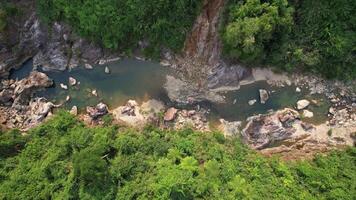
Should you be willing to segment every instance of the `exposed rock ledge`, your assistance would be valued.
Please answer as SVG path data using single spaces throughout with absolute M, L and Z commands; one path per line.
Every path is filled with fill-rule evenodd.
M 247 119 L 247 125 L 241 130 L 241 123 L 236 123 L 223 121 L 222 128 L 226 135 L 230 136 L 233 135 L 241 136 L 244 142 L 253 149 L 260 150 L 262 154 L 269 155 L 277 154 L 281 156 L 285 159 L 306 158 L 311 157 L 316 153 L 322 153 L 340 147 L 353 146 L 355 142 L 356 124 L 350 124 L 342 126 L 330 126 L 325 123 L 317 126 L 303 122 L 300 118 L 300 114 L 296 111 L 292 109 L 286 108 L 286 109 L 263 115 L 257 115 Z
M 0 87 L 0 126 L 7 128 L 18 128 L 24 131 L 37 125 L 44 120 L 47 116 L 51 114 L 51 109 L 57 106 L 43 98 L 32 98 L 34 93 L 44 88 L 49 87 L 54 83 L 50 80 L 46 74 L 37 71 L 33 71 L 28 77 L 19 81 L 9 80 L 2 80 Z

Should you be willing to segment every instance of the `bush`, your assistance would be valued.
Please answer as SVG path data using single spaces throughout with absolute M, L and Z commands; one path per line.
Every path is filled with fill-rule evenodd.
M 247 0 L 245 1 L 237 1 L 239 3 L 231 4 L 229 8 L 229 18 L 223 36 L 225 51 L 229 57 L 241 60 L 247 62 L 252 62 L 258 60 L 264 60 L 266 57 L 267 49 L 275 40 L 279 40 L 276 36 L 286 34 L 290 31 L 293 22 L 292 14 L 293 10 L 288 4 L 288 0 L 270 0 L 262 3 L 260 0 Z
M 356 79 L 356 55 L 355 51 L 356 37 L 356 17 L 354 13 L 356 9 L 356 1 L 350 0 L 342 0 L 338 1 L 330 0 L 315 0 L 311 1 L 281 0 L 231 0 L 227 12 L 226 26 L 223 30 L 223 38 L 225 54 L 228 58 L 237 59 L 248 64 L 253 64 L 260 63 L 266 65 L 271 65 L 284 70 L 293 71 L 305 71 L 320 74 L 328 78 L 336 78 L 345 80 Z
M 146 40 L 151 44 L 147 49 L 151 49 L 150 52 L 159 52 L 161 46 L 165 46 L 178 51 L 183 45 L 185 39 L 185 35 L 189 32 L 194 21 L 201 3 L 201 0 L 192 1 L 188 0 L 170 1 L 172 0 L 153 0 L 149 1 L 129 0 L 120 0 L 122 1 L 108 0 L 74 1 L 68 0 L 38 0 L 38 12 L 42 19 L 48 23 L 58 20 L 62 20 L 69 23 L 80 35 L 102 44 L 107 48 L 124 50 L 129 49 L 134 49 L 137 45 L 139 40 Z
M 327 156 L 317 156 L 315 160 L 292 163 L 287 163 L 275 158 L 265 158 L 245 146 L 236 138 L 223 139 L 216 133 L 201 133 L 190 130 L 174 131 L 163 131 L 151 127 L 140 132 L 130 129 L 122 129 L 118 130 L 112 127 L 105 127 L 87 128 L 68 113 L 61 112 L 51 120 L 29 132 L 30 136 L 24 148 L 19 152 L 0 159 L 0 199 L 130 199 L 313 199 L 355 199 L 356 167 L 355 163 L 356 153 L 355 147 L 339 152 L 336 151 Z M 19 133 L 14 130 L 11 134 Z

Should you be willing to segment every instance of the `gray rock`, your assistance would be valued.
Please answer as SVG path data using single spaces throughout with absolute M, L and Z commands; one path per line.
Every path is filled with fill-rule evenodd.
M 182 104 L 192 104 L 198 102 L 205 101 L 207 100 L 213 102 L 221 103 L 225 102 L 224 98 L 216 92 L 210 91 L 207 89 L 200 89 L 194 86 L 194 84 L 190 83 L 184 81 L 168 75 L 164 87 L 167 92 L 169 98 L 174 102 L 176 102 Z
M 249 100 L 248 103 L 251 107 L 253 105 L 258 101 L 256 99 L 252 99 L 254 100 Z
M 109 75 L 110 71 L 109 67 L 105 67 L 105 70 L 104 70 L 107 75 L 108 73 Z
M 69 77 L 69 81 L 68 79 L 69 85 L 73 86 L 77 84 L 77 80 L 75 78 L 71 77 Z
M 302 110 L 306 108 L 310 105 L 310 101 L 309 101 L 305 99 L 301 100 L 300 99 L 297 103 L 297 108 L 298 110 Z
M 260 100 L 261 104 L 265 104 L 268 99 L 269 99 L 269 95 L 267 91 L 263 89 L 260 89 L 259 92 Z

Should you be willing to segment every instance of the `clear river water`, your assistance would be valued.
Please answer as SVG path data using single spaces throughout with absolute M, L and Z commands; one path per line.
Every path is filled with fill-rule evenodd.
M 43 96 L 57 104 L 65 102 L 64 106 L 68 109 L 75 105 L 82 111 L 87 105 L 95 105 L 100 102 L 104 102 L 111 108 L 123 105 L 128 99 L 134 99 L 139 102 L 142 102 L 149 99 L 155 99 L 163 101 L 167 106 L 177 106 L 169 100 L 163 87 L 166 80 L 166 74 L 174 74 L 169 68 L 161 66 L 157 63 L 148 61 L 142 61 L 134 59 L 125 59 L 101 66 L 94 66 L 94 69 L 90 70 L 80 67 L 68 71 L 60 72 L 45 72 L 50 78 L 54 80 L 55 85 L 37 94 L 39 96 Z M 304 98 L 317 100 L 319 105 L 311 105 L 308 109 L 314 112 L 314 118 L 309 122 L 320 123 L 326 120 L 329 106 L 324 95 L 309 95 L 307 89 L 303 88 L 301 93 L 295 92 L 296 86 L 276 87 L 269 86 L 265 81 L 262 81 L 242 86 L 239 90 L 225 93 L 226 103 L 218 104 L 210 102 L 201 103 L 200 106 L 210 110 L 209 118 L 212 120 L 223 118 L 230 121 L 243 120 L 252 115 L 266 113 L 270 110 L 276 110 L 288 107 L 293 108 L 298 100 Z M 10 78 L 15 79 L 21 79 L 27 76 L 32 70 L 32 62 L 30 59 L 21 69 L 12 71 Z M 265 104 L 259 104 L 259 89 L 265 89 L 272 92 L 269 99 Z M 74 77 L 80 84 L 70 87 L 68 81 L 69 77 Z M 247 101 L 254 99 L 258 100 L 254 105 L 250 106 Z M 60 83 L 68 85 L 68 90 L 65 90 L 60 87 Z M 109 66 L 110 74 L 105 74 L 105 66 Z M 98 96 L 91 95 L 93 90 L 97 90 Z M 64 102 L 67 96 L 70 96 L 70 101 Z

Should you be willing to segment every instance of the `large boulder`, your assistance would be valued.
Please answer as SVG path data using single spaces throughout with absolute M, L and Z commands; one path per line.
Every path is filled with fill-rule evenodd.
M 263 115 L 259 115 L 251 117 L 247 120 L 247 126 L 243 129 L 242 134 L 245 142 L 254 149 L 264 149 L 277 142 L 285 140 L 292 137 L 296 130 L 293 126 L 293 123 L 299 118 L 299 114 L 297 111 L 290 109 L 284 109 L 284 110 L 276 112 L 272 114 Z
M 269 95 L 267 91 L 263 89 L 261 89 L 259 90 L 260 102 L 261 104 L 265 104 L 268 99 L 269 99 Z
M 309 101 L 305 99 L 301 100 L 300 99 L 297 103 L 297 108 L 298 110 L 302 110 L 306 108 L 310 105 L 310 101 Z

